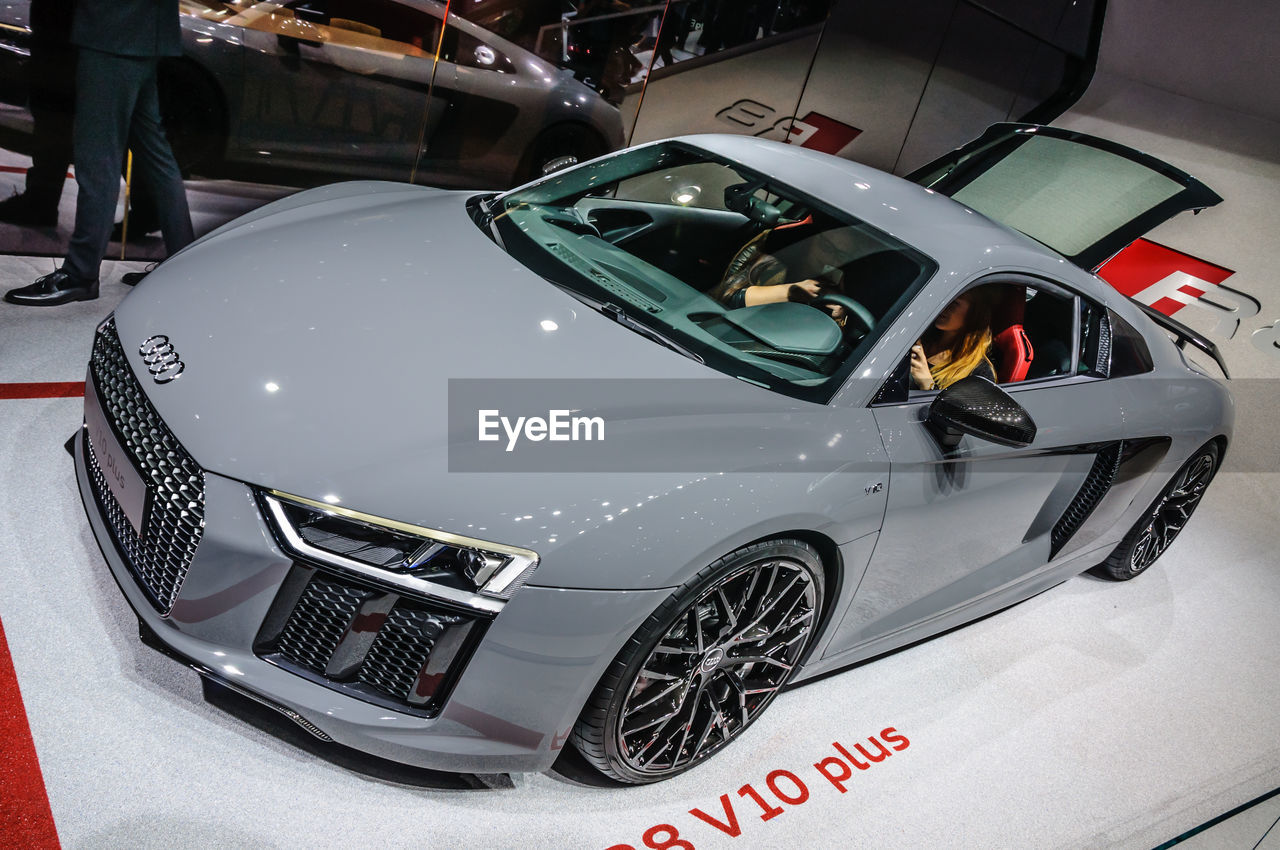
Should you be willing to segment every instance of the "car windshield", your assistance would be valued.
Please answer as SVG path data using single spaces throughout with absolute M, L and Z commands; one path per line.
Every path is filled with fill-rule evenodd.
M 496 234 L 504 248 L 527 267 L 625 325 L 729 375 L 805 400 L 827 402 L 883 329 L 937 267 L 928 257 L 885 233 L 765 175 L 681 142 L 648 145 L 586 164 L 491 200 L 481 222 Z

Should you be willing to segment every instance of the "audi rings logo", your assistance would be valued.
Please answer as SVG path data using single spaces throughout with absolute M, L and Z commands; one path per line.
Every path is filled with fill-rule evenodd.
M 166 335 L 154 335 L 145 340 L 139 347 L 139 351 L 154 380 L 161 384 L 167 383 L 179 377 L 185 369 L 185 364 L 180 360 L 176 350 Z

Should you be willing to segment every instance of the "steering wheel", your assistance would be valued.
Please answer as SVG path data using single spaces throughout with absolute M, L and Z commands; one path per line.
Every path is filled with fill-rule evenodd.
M 810 306 L 819 307 L 828 304 L 840 306 L 844 308 L 850 319 L 856 320 L 863 328 L 863 336 L 871 332 L 875 325 L 875 320 L 869 310 L 858 301 L 846 295 L 837 293 L 827 293 L 819 295 L 809 302 Z

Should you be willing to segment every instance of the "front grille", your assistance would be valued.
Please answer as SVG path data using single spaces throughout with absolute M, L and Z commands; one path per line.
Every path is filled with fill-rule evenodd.
M 146 396 L 129 366 L 113 320 L 107 321 L 96 334 L 89 368 L 104 414 L 141 475 L 151 497 L 141 536 L 136 533 L 105 482 L 89 440 L 84 441 L 90 482 L 96 500 L 124 562 L 157 611 L 167 615 L 177 596 L 204 531 L 204 473 L 172 434 Z
M 255 653 L 280 667 L 360 699 L 410 713 L 432 716 L 438 710 L 484 629 L 485 618 L 342 575 L 296 562 L 271 608 L 255 643 Z
M 1098 453 L 1084 483 L 1051 531 L 1051 558 L 1055 556 L 1070 539 L 1094 510 L 1111 487 L 1118 471 L 1125 444 L 1121 441 L 1106 446 Z
M 290 661 L 319 673 L 323 673 L 338 644 L 354 620 L 363 601 L 371 594 L 367 591 L 317 577 L 309 583 L 279 639 L 278 649 L 281 655 Z

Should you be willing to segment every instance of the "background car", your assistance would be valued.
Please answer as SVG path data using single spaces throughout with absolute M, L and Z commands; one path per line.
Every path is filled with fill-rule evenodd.
M 1143 573 L 1183 528 L 1225 454 L 1234 423 L 1230 392 L 1179 347 L 1216 348 L 1167 318 L 1164 326 L 1088 271 L 1159 220 L 1220 199 L 1192 177 L 1122 146 L 1053 128 L 1002 125 L 921 171 L 914 183 L 813 151 L 740 136 L 687 137 L 623 150 L 499 196 L 367 182 L 328 186 L 273 203 L 209 234 L 155 270 L 97 331 L 86 388 L 85 429 L 76 439 L 77 476 L 91 526 L 147 640 L 212 678 L 278 709 L 320 738 L 407 763 L 474 772 L 547 769 L 568 740 L 601 772 L 626 783 L 655 782 L 693 767 L 737 739 L 785 686 L 882 654 L 1011 605 L 1090 568 L 1120 580 Z M 948 305 L 977 286 L 997 288 L 995 382 L 971 376 L 940 391 L 913 390 L 906 379 L 909 350 Z M 839 278 L 841 291 L 813 299 L 734 307 L 716 293 L 760 249 L 779 259 L 788 279 Z M 485 415 L 538 409 L 600 417 L 603 440 L 558 441 L 526 431 L 527 446 L 485 438 Z
M 293 0 L 285 3 L 208 0 L 182 0 L 183 58 L 164 62 L 159 80 L 165 123 L 182 166 L 200 173 L 221 173 L 227 164 L 259 165 L 452 185 L 512 185 L 542 173 L 543 166 L 585 160 L 623 145 L 619 110 L 556 66 L 464 19 L 451 15 L 441 37 L 445 6 L 432 0 Z M 7 84 L 2 93 L 9 101 L 20 100 L 29 50 L 28 0 L 8 0 L 0 11 L 0 55 Z

